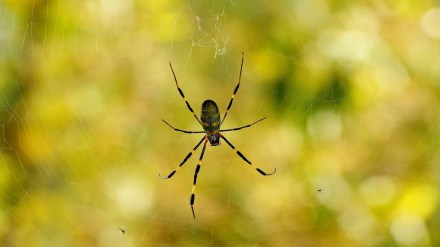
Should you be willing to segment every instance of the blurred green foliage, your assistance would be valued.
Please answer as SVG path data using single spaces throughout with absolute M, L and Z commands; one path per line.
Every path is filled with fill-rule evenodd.
M 0 246 L 439 246 L 440 124 L 440 8 L 431 1 L 326 1 L 322 0 L 258 1 L 15 1 L 7 0 L 0 3 Z M 156 174 L 167 173 L 176 167 L 201 137 L 175 132 L 161 122 L 162 118 L 182 129 L 201 130 L 177 92 L 168 63 L 172 62 L 180 85 L 197 113 L 204 99 L 215 99 L 223 113 L 237 81 L 242 50 L 245 54 L 242 84 L 223 127 L 228 128 L 245 125 L 266 115 L 268 119 L 246 130 L 225 133 L 229 140 L 255 164 L 268 171 L 276 167 L 278 172 L 272 177 L 263 177 L 245 163 L 226 145 L 208 147 L 199 176 L 195 206 L 198 218 L 193 221 L 189 204 L 194 169 L 200 149 L 171 180 L 161 180 Z

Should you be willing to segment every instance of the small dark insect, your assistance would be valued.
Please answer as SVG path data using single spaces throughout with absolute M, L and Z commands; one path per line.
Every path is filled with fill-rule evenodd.
M 195 171 L 193 183 L 192 192 L 190 199 L 190 204 L 194 218 L 195 220 L 195 215 L 193 206 L 195 201 L 195 195 L 197 178 L 200 170 L 207 142 L 212 146 L 218 146 L 220 143 L 220 138 L 224 140 L 241 158 L 260 173 L 265 176 L 273 175 L 276 171 L 276 167 L 272 173 L 267 173 L 257 167 L 251 162 L 226 139 L 220 132 L 235 131 L 250 127 L 255 124 L 265 119 L 265 117 L 247 125 L 235 128 L 227 129 L 220 129 L 221 124 L 223 123 L 231 107 L 236 94 L 239 88 L 240 84 L 244 59 L 244 53 L 243 51 L 238 83 L 235 88 L 232 95 L 222 120 L 220 117 L 220 112 L 216 103 L 212 100 L 208 99 L 203 102 L 201 108 L 201 114 L 200 121 L 195 113 L 186 99 L 183 92 L 180 88 L 170 61 L 169 63 L 178 91 L 185 102 L 189 110 L 194 116 L 198 122 L 203 127 L 204 131 L 189 131 L 176 128 L 164 120 L 162 118 L 162 121 L 174 130 L 177 131 L 189 134 L 204 133 L 204 136 L 178 166 L 168 176 L 164 177 L 159 174 L 160 178 L 168 179 L 172 177 L 186 162 L 192 155 L 203 141 L 204 143 L 201 154 Z
M 323 189 L 318 189 L 317 192 L 321 192 L 322 190 Z
M 118 228 L 121 232 L 124 236 L 125 234 L 125 229 L 121 228 Z

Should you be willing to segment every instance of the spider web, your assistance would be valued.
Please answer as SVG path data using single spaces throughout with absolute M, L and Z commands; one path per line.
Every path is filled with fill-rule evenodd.
M 0 242 L 2 246 L 186 246 L 438 246 L 440 241 L 436 233 L 440 220 L 438 208 L 439 182 L 439 76 L 440 67 L 438 39 L 439 8 L 425 4 L 333 1 L 285 1 L 275 4 L 265 1 L 248 2 L 240 1 L 189 1 L 181 3 L 145 1 L 8 1 L 0 3 L 0 121 L 0 163 Z M 268 172 L 277 169 L 276 175 L 264 177 L 249 166 L 225 143 L 217 147 L 207 147 L 198 179 L 195 206 L 196 220 L 192 219 L 189 200 L 195 167 L 201 151 L 201 146 L 171 180 L 162 180 L 157 175 L 171 172 L 204 135 L 187 135 L 173 131 L 161 122 L 161 117 L 181 129 L 202 130 L 177 92 L 167 60 L 171 62 L 182 90 L 196 113 L 204 99 L 215 99 L 223 115 L 238 79 L 242 51 L 244 55 L 243 74 L 239 90 L 222 128 L 231 128 L 246 125 L 266 116 L 267 120 L 237 132 L 226 132 L 225 136 L 255 165 Z

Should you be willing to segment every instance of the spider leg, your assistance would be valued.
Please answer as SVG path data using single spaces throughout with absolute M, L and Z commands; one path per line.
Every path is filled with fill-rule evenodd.
M 174 127 L 163 119 L 162 120 L 162 121 L 174 130 L 177 131 L 189 134 L 198 133 L 205 133 L 205 131 L 192 131 L 182 130 Z
M 186 162 L 192 155 L 200 145 L 202 142 L 202 141 L 206 139 L 206 136 L 204 136 L 193 149 L 176 168 L 176 169 L 171 172 L 168 176 L 164 177 L 159 174 L 159 178 L 160 177 L 164 179 L 168 179 L 172 177 Z M 206 146 L 206 142 L 205 140 L 205 144 Z
M 238 84 L 236 86 L 234 90 L 229 103 L 226 110 L 223 118 L 221 122 L 222 124 L 225 119 L 229 110 L 231 107 L 236 94 L 239 88 L 241 80 L 242 71 L 244 59 L 244 52 L 242 52 L 242 59 L 240 69 Z
M 188 108 L 194 116 L 199 123 L 200 125 L 201 123 L 199 119 L 190 105 L 188 101 L 187 101 L 183 92 L 180 88 L 178 84 L 178 82 L 171 63 L 169 60 L 169 64 L 172 71 L 177 88 L 181 96 L 185 102 Z
M 240 127 L 230 129 L 220 130 L 220 132 L 235 131 L 250 127 L 255 124 L 267 118 L 268 117 L 263 117 L 265 118 L 260 119 L 257 121 L 251 124 L 250 124 Z
M 201 154 L 195 171 L 193 183 L 192 189 L 192 193 L 190 199 L 190 204 L 192 211 L 194 219 L 195 219 L 195 215 L 193 205 L 194 205 L 195 197 L 196 185 L 198 174 L 200 170 L 206 146 L 207 142 L 207 139 L 205 139 L 205 140 Z
M 241 158 L 255 169 L 261 174 L 265 176 L 273 175 L 276 171 L 276 167 L 275 170 L 271 173 L 267 173 L 262 170 L 261 169 L 257 167 L 251 162 L 239 151 L 222 135 L 219 136 L 224 139 L 226 142 Z

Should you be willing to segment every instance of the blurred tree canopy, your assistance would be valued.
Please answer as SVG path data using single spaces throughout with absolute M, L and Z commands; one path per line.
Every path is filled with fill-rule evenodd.
M 275 2 L 263 1 L 144 1 L 140 0 L 62 1 L 7 1 L 0 2 L 0 245 L 5 246 L 439 246 L 440 124 L 440 6 L 434 1 L 392 1 L 292 0 Z M 226 132 L 225 136 L 250 160 L 263 170 L 278 169 L 275 175 L 263 178 L 224 143 L 218 147 L 207 147 L 198 179 L 195 207 L 197 219 L 193 221 L 189 204 L 194 171 L 201 147 L 170 180 L 161 180 L 157 173 L 166 174 L 176 168 L 202 136 L 175 132 L 160 120 L 164 119 L 178 128 L 189 130 L 202 130 L 185 105 L 176 89 L 168 61 L 172 63 L 180 86 L 197 115 L 204 99 L 215 99 L 223 115 L 238 79 L 242 51 L 245 55 L 241 85 L 223 128 L 243 126 L 266 116 L 266 120 L 240 132 Z

